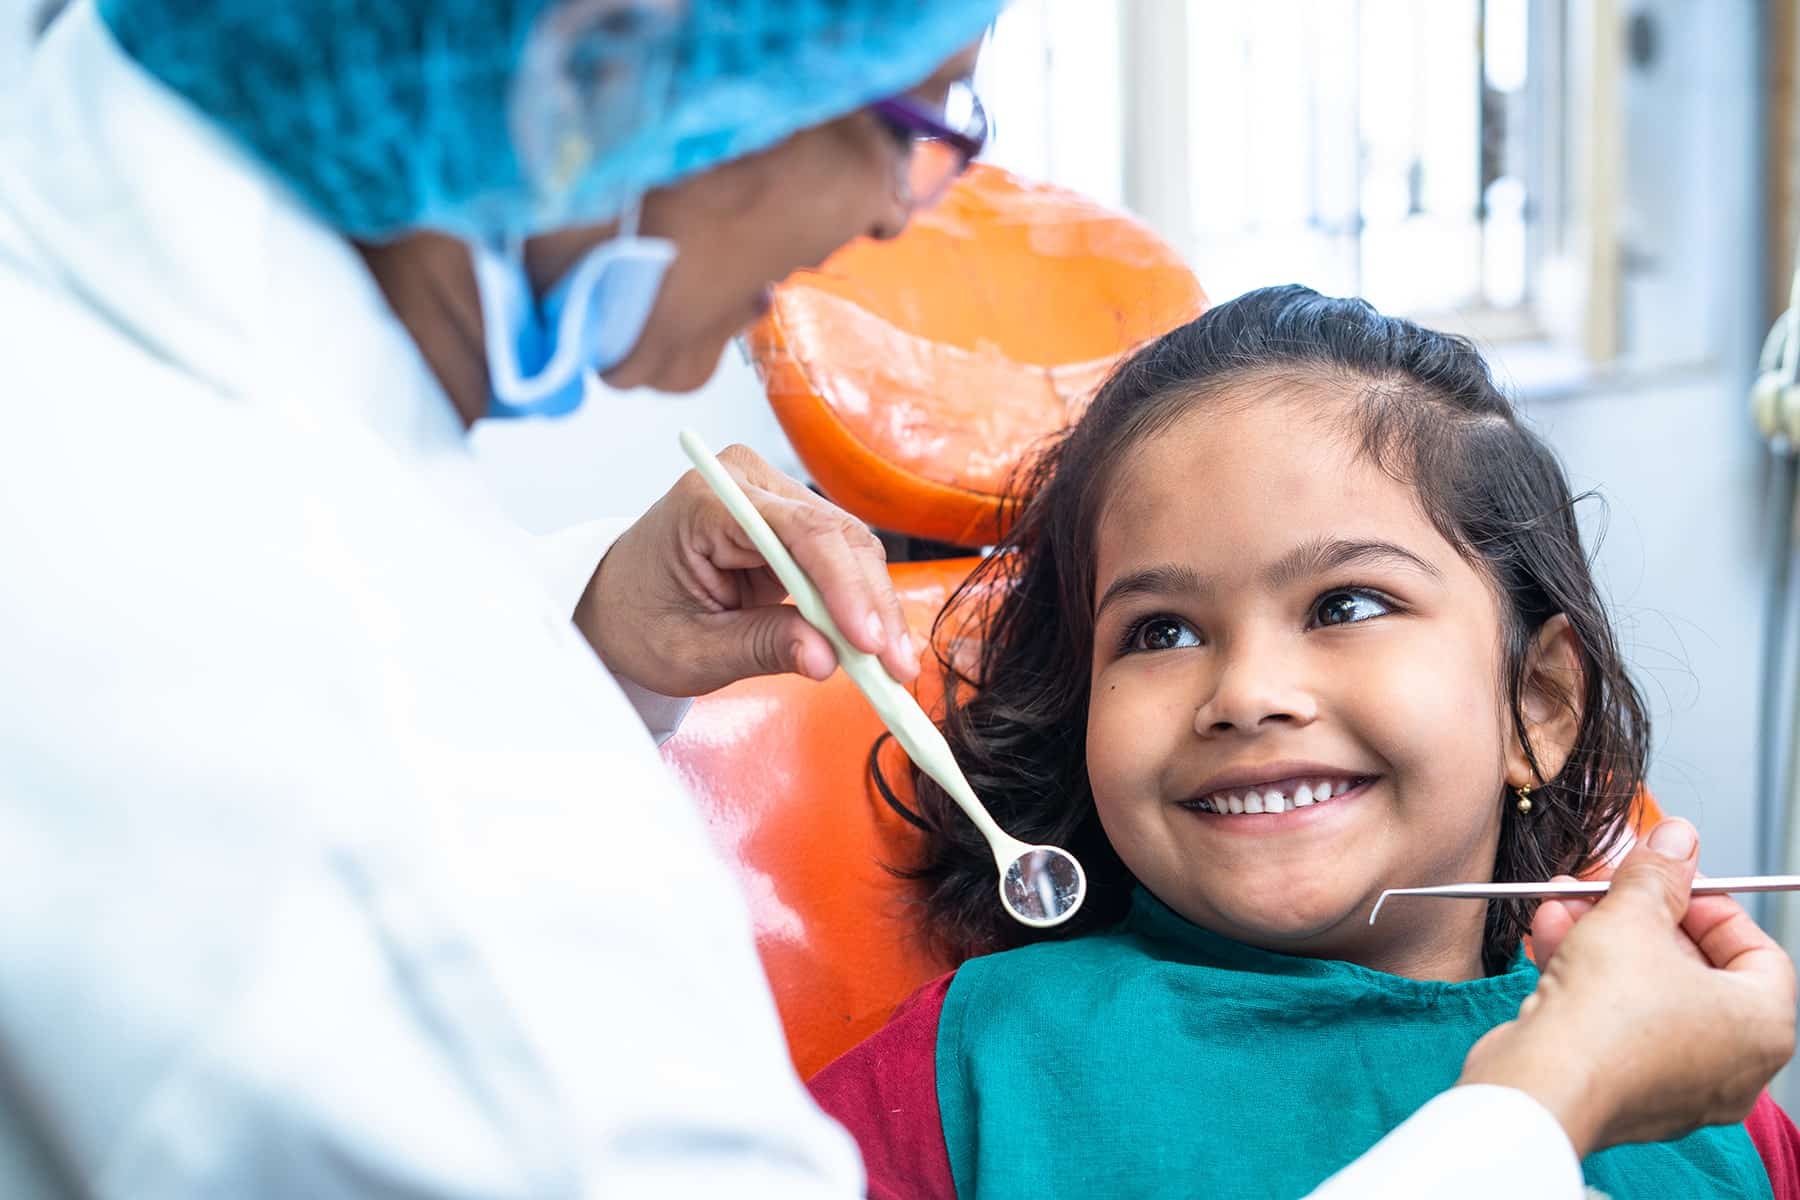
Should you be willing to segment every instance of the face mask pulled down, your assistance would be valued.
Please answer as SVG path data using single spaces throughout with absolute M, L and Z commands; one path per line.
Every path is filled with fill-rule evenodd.
M 482 312 L 491 392 L 487 417 L 493 419 L 567 415 L 581 406 L 587 371 L 603 371 L 622 361 L 640 339 L 665 276 L 677 253 L 673 241 L 625 233 L 594 246 L 540 301 L 535 298 L 524 262 L 523 245 L 516 242 L 503 249 L 474 243 L 471 252 Z

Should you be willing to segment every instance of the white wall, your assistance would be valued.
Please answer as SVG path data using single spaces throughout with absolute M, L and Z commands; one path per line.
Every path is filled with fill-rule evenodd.
M 1628 268 L 1623 296 L 1625 363 L 1632 386 L 1527 402 L 1525 406 L 1563 456 L 1577 485 L 1599 488 L 1610 510 L 1610 528 L 1599 552 L 1600 574 L 1616 606 L 1629 660 L 1650 702 L 1655 731 L 1650 784 L 1665 808 L 1693 820 L 1702 832 L 1703 869 L 1719 875 L 1754 871 L 1754 797 L 1763 582 L 1763 451 L 1753 436 L 1745 397 L 1765 325 L 1759 307 L 1761 232 L 1758 7 L 1753 0 L 1640 0 L 1634 7 L 1658 22 L 1660 54 L 1646 69 L 1626 68 L 1626 173 L 1622 222 Z
M 593 517 L 631 515 L 650 507 L 688 466 L 675 440 L 679 430 L 691 426 L 715 451 L 735 442 L 751 446 L 780 469 L 797 477 L 801 471 L 751 369 L 735 345 L 728 349 L 717 373 L 704 389 L 682 397 L 647 391 L 616 392 L 594 382 L 583 407 L 567 419 L 481 423 L 475 430 L 473 446 L 510 513 L 533 532 L 555 529 Z
M 1762 577 L 1759 541 L 1760 450 L 1743 426 L 1740 388 L 1729 379 L 1703 378 L 1685 384 L 1553 400 L 1527 405 L 1534 419 L 1563 456 L 1576 488 L 1598 488 L 1605 507 L 1588 503 L 1582 517 L 1590 534 L 1607 525 L 1598 553 L 1598 573 L 1616 612 L 1623 650 L 1649 705 L 1655 735 L 1649 784 L 1665 810 L 1692 820 L 1702 833 L 1703 869 L 1718 875 L 1754 872 L 1753 815 Z

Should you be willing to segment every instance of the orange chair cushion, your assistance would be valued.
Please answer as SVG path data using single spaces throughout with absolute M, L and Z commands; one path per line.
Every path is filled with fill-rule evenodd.
M 999 169 L 976 163 L 936 207 L 914 217 L 905 233 L 891 242 L 858 241 L 838 253 L 819 270 L 794 276 L 777 289 L 771 312 L 749 332 L 748 344 L 778 418 L 807 471 L 833 501 L 879 528 L 959 545 L 991 545 L 1000 537 L 1000 496 L 1020 461 L 1075 418 L 1120 355 L 1201 313 L 1207 300 L 1196 278 L 1176 252 L 1141 223 L 1063 189 L 1027 182 Z

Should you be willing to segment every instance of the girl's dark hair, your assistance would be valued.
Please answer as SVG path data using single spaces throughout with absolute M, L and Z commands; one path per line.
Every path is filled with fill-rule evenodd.
M 1261 289 L 1222 305 L 1136 351 L 1115 369 L 1082 417 L 1024 472 L 1008 498 L 1012 529 L 939 615 L 940 630 L 976 629 L 979 640 L 941 662 L 948 681 L 944 730 L 964 772 L 1004 829 L 1027 842 L 1065 845 L 1081 859 L 1089 875 L 1089 897 L 1077 919 L 1046 935 L 1008 920 L 995 900 L 994 862 L 981 838 L 936 784 L 913 773 L 925 843 L 922 859 L 902 872 L 920 884 L 932 938 L 956 959 L 1104 926 L 1122 917 L 1133 881 L 1101 830 L 1088 781 L 1085 746 L 1093 624 L 1096 525 L 1114 472 L 1129 450 L 1240 381 L 1335 382 L 1352 394 L 1350 433 L 1374 463 L 1416 489 L 1429 520 L 1491 582 L 1502 610 L 1504 695 L 1521 740 L 1529 748 L 1521 706 L 1533 638 L 1548 619 L 1565 613 L 1580 654 L 1579 732 L 1563 770 L 1535 787 L 1529 817 L 1504 800 L 1495 880 L 1537 880 L 1591 866 L 1615 843 L 1644 773 L 1649 733 L 1642 700 L 1625 667 L 1580 539 L 1569 486 L 1553 451 L 1522 425 L 1470 342 L 1380 314 L 1364 301 L 1325 297 L 1300 286 Z M 1490 973 L 1505 968 L 1531 921 L 1532 902 L 1495 902 L 1488 912 L 1482 956 Z M 876 765 L 877 784 L 897 806 Z

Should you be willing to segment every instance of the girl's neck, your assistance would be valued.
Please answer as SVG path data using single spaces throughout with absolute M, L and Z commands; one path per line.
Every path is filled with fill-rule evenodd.
M 1276 940 L 1262 940 L 1236 933 L 1221 934 L 1277 953 L 1343 961 L 1384 973 L 1420 981 L 1461 982 L 1485 977 L 1483 953 L 1486 914 L 1482 906 L 1429 901 L 1417 904 L 1412 914 L 1384 910 L 1380 926 L 1369 927 L 1364 916 L 1350 918 L 1333 934 L 1305 944 L 1283 944 Z
M 1484 977 L 1483 948 L 1484 924 L 1476 922 L 1472 931 L 1458 923 L 1454 926 L 1438 923 L 1428 926 L 1423 923 L 1413 936 L 1387 939 L 1384 945 L 1359 952 L 1349 959 L 1367 968 L 1411 979 L 1447 982 L 1461 982 Z

